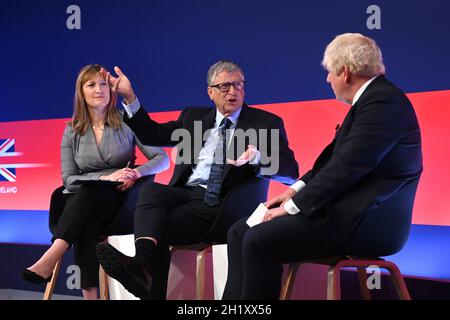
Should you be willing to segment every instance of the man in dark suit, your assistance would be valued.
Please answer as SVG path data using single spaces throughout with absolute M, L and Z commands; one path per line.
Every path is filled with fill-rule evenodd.
M 200 107 L 188 108 L 184 110 L 176 121 L 160 124 L 152 120 L 141 106 L 134 93 L 130 81 L 116 66 L 117 78 L 104 73 L 112 88 L 124 97 L 124 106 L 126 113 L 125 122 L 135 133 L 142 143 L 150 145 L 179 147 L 176 164 L 172 178 L 168 186 L 156 183 L 143 189 L 135 212 L 134 228 L 136 253 L 135 258 L 127 257 L 107 244 L 98 244 L 97 251 L 100 263 L 108 274 L 122 283 L 127 290 L 142 299 L 165 299 L 170 261 L 169 245 L 182 245 L 194 243 L 210 229 L 218 212 L 223 197 L 235 187 L 258 176 L 274 179 L 287 184 L 294 182 L 298 177 L 298 165 L 288 143 L 282 119 L 274 114 L 247 106 L 244 102 L 245 86 L 244 73 L 238 65 L 229 61 L 219 61 L 210 68 L 207 75 L 208 95 L 215 105 L 215 109 Z M 180 136 L 184 139 L 177 145 Z M 269 160 L 264 155 L 271 155 Z
M 360 34 L 344 34 L 337 37 L 327 46 L 322 64 L 328 72 L 327 80 L 338 99 L 352 105 L 334 139 L 318 157 L 312 169 L 286 191 L 266 203 L 269 210 L 264 217 L 262 223 L 250 228 L 244 219 L 235 223 L 228 232 L 228 258 L 229 264 L 227 284 L 223 295 L 223 299 L 278 299 L 281 285 L 282 264 L 307 260 L 341 253 L 348 249 L 347 244 L 356 233 L 360 238 L 351 248 L 354 252 L 378 255 L 389 255 L 400 249 L 404 242 L 397 240 L 397 233 L 403 233 L 399 228 L 410 215 L 418 180 L 422 171 L 422 160 L 420 131 L 413 107 L 405 94 L 384 77 L 385 70 L 380 50 L 373 40 Z M 359 232 L 363 221 L 370 219 L 370 229 L 377 232 Z M 401 192 L 408 185 L 407 192 Z

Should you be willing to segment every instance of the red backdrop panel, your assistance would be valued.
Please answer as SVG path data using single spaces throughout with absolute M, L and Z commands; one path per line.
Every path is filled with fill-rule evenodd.
M 47 120 L 0 123 L 0 139 L 15 139 L 15 152 L 22 154 L 14 156 L 0 156 L 0 165 L 10 164 L 33 165 L 37 167 L 16 168 L 16 182 L 0 181 L 0 210 L 48 210 L 49 197 L 53 189 L 61 184 L 60 171 L 60 143 L 65 124 L 68 119 Z M 450 115 L 450 90 L 408 94 L 417 112 L 422 132 L 424 161 L 424 171 L 420 182 L 415 204 L 413 219 L 414 224 L 445 225 L 450 226 L 450 200 L 448 196 L 450 189 L 450 169 L 446 162 L 450 155 L 450 145 L 447 140 L 449 131 Z M 260 105 L 256 107 L 276 113 L 283 118 L 291 146 L 300 165 L 300 174 L 304 173 L 312 166 L 313 162 L 324 146 L 329 143 L 334 135 L 336 124 L 341 123 L 349 107 L 335 100 L 319 100 L 313 101 Z M 158 123 L 176 119 L 180 112 L 151 113 L 153 117 Z M 155 181 L 167 184 L 173 172 L 173 160 L 170 169 L 158 175 Z M 287 188 L 279 183 L 271 183 L 270 197 Z M 145 159 L 138 151 L 138 162 L 142 163 Z M 170 156 L 172 150 L 166 149 Z

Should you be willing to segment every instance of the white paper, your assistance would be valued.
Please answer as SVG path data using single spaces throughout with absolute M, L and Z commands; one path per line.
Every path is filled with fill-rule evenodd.
M 255 210 L 252 214 L 247 220 L 246 222 L 248 226 L 252 227 L 262 222 L 265 215 L 268 210 L 264 204 L 262 203 L 260 203 L 260 204 Z

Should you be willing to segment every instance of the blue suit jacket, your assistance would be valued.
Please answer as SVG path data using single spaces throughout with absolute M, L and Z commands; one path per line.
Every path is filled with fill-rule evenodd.
M 191 138 L 191 158 L 188 164 L 177 161 L 171 180 L 169 184 L 173 186 L 184 186 L 191 174 L 201 148 L 195 148 L 194 139 L 202 137 L 206 130 L 212 128 L 214 124 L 216 112 L 216 108 L 198 107 L 191 107 L 184 109 L 177 120 L 160 124 L 152 120 L 142 107 L 132 118 L 125 118 L 125 122 L 131 128 L 142 143 L 150 145 L 163 146 L 175 146 L 179 141 L 172 140 L 172 133 L 178 129 L 186 129 L 190 134 Z M 258 135 L 256 146 L 260 151 L 264 147 L 268 148 L 270 154 L 272 150 L 278 150 L 279 160 L 279 170 L 271 176 L 263 176 L 287 184 L 292 184 L 298 177 L 298 165 L 295 159 L 293 151 L 289 147 L 288 141 L 283 122 L 281 118 L 269 112 L 243 105 L 236 128 L 245 131 L 249 129 L 260 130 L 279 130 L 278 148 L 272 145 L 269 135 L 266 139 L 261 139 Z M 247 164 L 237 167 L 226 164 L 224 170 L 221 196 L 225 196 L 232 188 L 255 177 L 258 173 L 253 166 Z M 196 135 L 194 122 L 201 122 L 202 126 L 201 136 Z M 201 140 L 199 146 L 203 146 L 205 141 Z M 236 152 L 234 154 L 236 158 L 241 154 Z M 250 143 L 246 140 L 245 147 Z
M 390 234 L 375 234 L 381 231 L 394 234 L 402 231 L 394 229 L 407 224 L 409 229 L 413 202 L 418 180 L 422 171 L 422 158 L 420 130 L 414 109 L 405 94 L 383 76 L 378 76 L 365 90 L 355 105 L 351 107 L 334 139 L 323 151 L 317 159 L 312 169 L 301 178 L 307 185 L 294 196 L 293 201 L 303 214 L 313 221 L 315 226 L 339 245 L 353 235 L 366 215 L 370 215 L 370 227 L 374 232 L 366 237 L 390 237 Z M 385 251 L 395 251 L 404 243 L 393 245 L 393 243 L 406 240 L 391 240 L 392 249 Z

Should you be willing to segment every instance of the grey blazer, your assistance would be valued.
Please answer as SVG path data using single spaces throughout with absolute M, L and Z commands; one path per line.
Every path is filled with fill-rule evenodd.
M 103 175 L 107 175 L 117 170 L 126 167 L 129 160 L 132 167 L 136 159 L 135 150 L 136 145 L 149 160 L 136 168 L 143 176 L 155 174 L 165 170 L 169 167 L 169 160 L 167 155 L 163 149 L 158 147 L 145 146 L 140 142 L 129 127 L 123 122 L 119 129 L 115 130 L 106 124 L 103 132 L 102 139 L 98 147 L 96 143 L 93 131 L 90 127 L 84 135 L 76 134 L 70 125 L 66 126 L 62 139 L 61 148 L 61 168 L 62 178 L 65 188 L 64 193 L 76 192 L 79 186 L 72 183 L 76 180 L 96 180 Z

